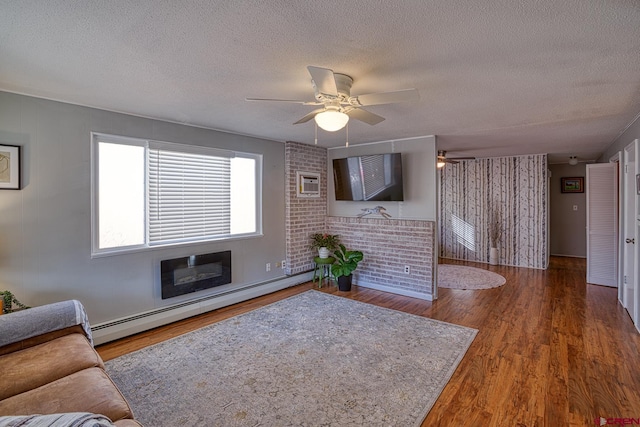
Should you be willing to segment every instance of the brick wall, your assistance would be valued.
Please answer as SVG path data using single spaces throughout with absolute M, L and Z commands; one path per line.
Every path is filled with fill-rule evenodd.
M 285 273 L 290 275 L 313 270 L 313 257 L 318 254 L 309 248 L 310 241 L 309 237 L 313 232 L 326 232 L 327 196 L 327 150 L 322 147 L 294 142 L 285 142 L 286 212 L 285 216 L 286 240 L 286 264 Z M 320 198 L 298 198 L 296 194 L 296 171 L 312 172 L 320 174 L 321 186 Z M 269 201 L 264 201 L 267 208 Z
M 348 249 L 361 250 L 364 254 L 364 259 L 354 273 L 354 283 L 359 285 L 431 300 L 433 296 L 433 274 L 437 260 L 435 249 L 435 222 L 422 220 L 405 220 L 347 217 L 326 217 L 327 229 L 332 234 L 337 234 Z M 411 273 L 407 274 L 403 270 L 408 264 Z

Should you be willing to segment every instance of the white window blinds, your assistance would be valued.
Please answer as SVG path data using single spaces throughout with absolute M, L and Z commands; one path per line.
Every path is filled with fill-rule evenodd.
M 148 151 L 149 221 L 149 244 L 186 240 L 230 236 L 231 218 L 231 175 L 230 158 L 196 153 L 182 152 L 150 147 Z

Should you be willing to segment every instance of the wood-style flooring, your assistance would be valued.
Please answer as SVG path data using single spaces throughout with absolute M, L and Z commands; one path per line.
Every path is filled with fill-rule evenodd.
M 585 284 L 586 268 L 584 259 L 553 257 L 549 269 L 541 270 L 487 265 L 443 260 L 447 263 L 469 265 L 491 270 L 503 275 L 508 280 L 503 287 L 486 290 L 439 290 L 439 300 L 431 302 L 358 287 L 350 292 L 339 292 L 333 285 L 320 290 L 360 301 L 478 329 L 479 333 L 448 384 L 424 421 L 423 426 L 592 426 L 602 417 L 610 424 L 622 422 L 640 424 L 640 337 L 625 309 L 617 302 L 617 289 Z M 308 283 L 106 344 L 96 348 L 103 359 L 107 360 L 310 289 L 315 287 Z

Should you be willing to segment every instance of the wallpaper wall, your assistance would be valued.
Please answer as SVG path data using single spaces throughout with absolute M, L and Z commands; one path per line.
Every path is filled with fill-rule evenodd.
M 514 157 L 481 159 L 450 164 L 441 170 L 440 191 L 440 257 L 482 262 L 489 262 L 490 239 L 489 235 L 490 211 L 493 206 L 498 211 L 501 234 L 498 244 L 499 264 L 544 269 L 548 263 L 548 206 L 547 161 L 546 155 L 530 155 Z

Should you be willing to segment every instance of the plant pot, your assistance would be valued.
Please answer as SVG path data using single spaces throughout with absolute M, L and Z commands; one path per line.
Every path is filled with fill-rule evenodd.
M 320 258 L 327 258 L 330 256 L 330 252 L 328 248 L 324 247 L 320 247 L 319 249 L 318 247 L 318 253 Z
M 490 265 L 498 265 L 498 259 L 499 261 L 498 253 L 498 249 L 494 247 L 492 247 L 491 249 L 490 247 L 489 261 Z
M 341 276 L 337 277 L 338 287 L 339 291 L 349 291 L 351 290 L 352 280 L 352 274 L 351 274 L 347 276 Z

